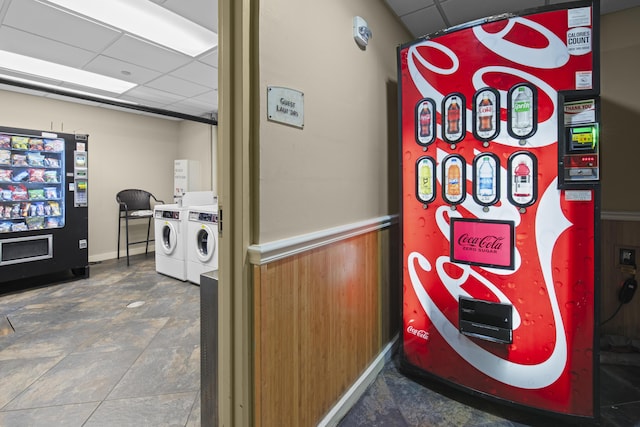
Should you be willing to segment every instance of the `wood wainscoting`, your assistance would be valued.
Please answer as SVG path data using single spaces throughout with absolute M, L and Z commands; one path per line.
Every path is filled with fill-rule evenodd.
M 633 220 L 605 219 L 601 221 L 602 280 L 600 292 L 601 297 L 600 314 L 601 322 L 605 321 L 613 315 L 619 306 L 618 293 L 623 282 L 632 275 L 621 268 L 619 261 L 619 248 L 635 249 L 636 263 L 640 269 L 640 218 L 634 218 Z M 600 328 L 600 335 L 615 335 L 635 340 L 640 340 L 640 292 L 637 291 L 632 300 L 622 306 L 617 314 Z
M 389 230 L 375 230 L 293 254 L 253 267 L 255 363 L 254 367 L 255 407 L 255 425 L 264 427 L 279 426 L 315 426 L 374 359 L 383 347 L 389 326 L 383 327 L 383 317 L 389 317 L 389 310 L 381 307 L 389 291 L 381 289 L 388 285 L 388 270 L 380 260 L 388 256 Z

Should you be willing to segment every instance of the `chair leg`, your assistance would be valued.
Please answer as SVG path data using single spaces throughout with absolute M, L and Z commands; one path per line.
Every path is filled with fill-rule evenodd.
M 128 221 L 128 217 L 125 217 L 125 221 L 126 237 L 126 248 L 127 266 L 131 265 L 129 263 L 129 238 Z
M 145 255 L 149 254 L 148 253 L 148 251 L 150 232 L 151 218 L 149 218 L 148 225 L 146 242 Z
M 122 218 L 120 212 L 119 215 L 118 233 L 117 246 L 117 259 L 121 258 L 120 257 L 120 248 L 121 230 L 121 220 Z

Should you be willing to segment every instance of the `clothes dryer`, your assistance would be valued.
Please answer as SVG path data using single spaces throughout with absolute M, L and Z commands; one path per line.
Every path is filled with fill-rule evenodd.
M 204 273 L 218 269 L 218 205 L 209 205 L 207 206 L 193 206 L 188 209 L 187 242 L 187 281 L 200 285 L 200 275 Z

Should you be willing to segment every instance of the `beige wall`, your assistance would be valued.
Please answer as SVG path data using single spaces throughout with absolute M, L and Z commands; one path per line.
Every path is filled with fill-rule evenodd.
M 602 203 L 604 211 L 640 212 L 640 198 L 637 192 L 630 191 L 634 186 L 633 178 L 637 172 L 640 153 L 640 133 L 632 127 L 640 123 L 640 82 L 637 71 L 640 67 L 640 8 L 634 8 L 625 11 L 603 16 L 601 20 L 601 78 L 602 124 L 601 152 L 602 162 Z
M 323 2 L 319 1 L 263 0 L 260 7 L 259 38 L 260 133 L 259 176 L 259 228 L 258 241 L 262 243 L 397 212 L 397 204 L 390 209 L 389 194 L 398 192 L 388 184 L 394 181 L 398 169 L 390 170 L 388 158 L 397 154 L 388 134 L 390 121 L 395 124 L 397 114 L 395 101 L 397 76 L 396 63 L 396 46 L 412 39 L 381 1 L 356 0 Z M 267 121 L 266 102 L 267 85 L 290 87 L 304 93 L 304 130 Z M 365 52 L 356 45 L 352 35 L 353 18 L 357 15 L 363 16 L 374 34 Z
M 217 158 L 217 126 L 211 126 L 197 122 L 189 121 L 181 121 L 179 124 L 178 159 L 184 159 L 195 160 L 199 162 L 200 170 L 200 190 L 207 191 L 211 190 L 217 193 L 215 174 Z
M 181 121 L 125 112 L 86 104 L 82 104 L 6 91 L 1 91 L 0 114 L 0 125 L 4 126 L 70 133 L 83 133 L 89 135 L 89 260 L 94 261 L 115 258 L 117 243 L 117 205 L 115 199 L 117 191 L 128 188 L 140 188 L 148 190 L 161 199 L 172 202 L 173 174 L 173 160 L 183 154 L 198 153 L 210 144 L 210 126 L 202 123 L 185 124 Z M 146 232 L 146 227 L 139 220 L 132 230 L 132 237 L 139 240 Z M 211 181 L 210 149 L 205 150 L 209 153 L 201 158 Z M 144 245 L 130 248 L 135 252 L 144 251 Z

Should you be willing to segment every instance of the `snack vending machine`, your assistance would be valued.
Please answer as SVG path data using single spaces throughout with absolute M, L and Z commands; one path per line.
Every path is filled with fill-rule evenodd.
M 4 282 L 68 270 L 79 276 L 87 276 L 89 272 L 88 261 L 88 180 L 87 135 L 58 133 L 16 128 L 0 127 L 0 282 Z
M 579 1 L 491 17 L 426 36 L 398 48 L 402 190 L 401 218 L 403 246 L 403 322 L 401 362 L 404 373 L 434 378 L 481 396 L 563 417 L 599 417 L 597 328 L 599 209 L 599 3 Z

